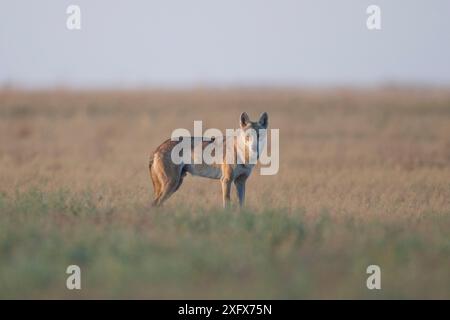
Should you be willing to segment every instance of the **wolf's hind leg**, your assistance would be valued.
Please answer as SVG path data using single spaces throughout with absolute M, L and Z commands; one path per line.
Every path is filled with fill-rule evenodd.
M 162 190 L 160 196 L 158 197 L 156 205 L 159 206 L 160 206 L 176 191 L 181 183 L 179 180 L 179 179 L 175 180 L 172 180 L 168 182 L 162 186 Z
M 158 197 L 155 201 L 155 205 L 160 206 L 179 188 L 186 173 L 183 169 L 183 167 L 179 165 L 173 165 L 165 163 L 161 163 L 163 171 L 158 171 L 158 176 L 160 184 L 161 183 L 160 187 L 160 191 Z

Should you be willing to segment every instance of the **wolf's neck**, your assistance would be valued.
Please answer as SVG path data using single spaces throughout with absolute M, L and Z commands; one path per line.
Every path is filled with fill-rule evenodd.
M 239 141 L 236 138 L 235 143 L 236 155 L 237 163 L 240 164 L 251 165 L 255 165 L 259 157 L 258 153 L 251 150 L 246 144 L 237 142 Z

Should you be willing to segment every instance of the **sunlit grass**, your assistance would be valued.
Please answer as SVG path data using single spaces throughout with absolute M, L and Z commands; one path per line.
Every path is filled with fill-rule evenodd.
M 445 89 L 386 88 L 377 90 L 322 89 L 318 90 L 276 89 L 156 91 L 32 91 L 0 90 L 0 298 L 381 298 L 450 298 L 450 91 Z M 269 128 L 280 128 L 280 170 L 275 176 L 260 176 L 258 165 L 247 183 L 246 210 L 221 210 L 221 187 L 217 181 L 187 176 L 178 192 L 159 210 L 151 209 L 152 189 L 148 173 L 148 158 L 152 151 L 177 128 L 193 129 L 193 120 L 203 120 L 203 128 L 236 128 L 242 111 L 247 111 L 253 120 L 264 110 L 269 113 Z M 66 268 L 73 263 L 82 268 L 82 291 L 70 291 L 65 288 Z M 369 291 L 366 287 L 366 267 L 371 264 L 380 265 L 382 272 L 382 291 Z
M 419 220 L 402 218 L 386 221 L 380 218 L 364 219 L 332 216 L 325 212 L 315 218 L 306 216 L 304 212 L 270 209 L 258 211 L 218 210 L 156 210 L 140 206 L 126 210 L 101 204 L 87 194 L 78 195 L 63 191 L 49 193 L 31 190 L 11 197 L 2 197 L 0 204 L 0 294 L 2 298 L 33 297 L 38 298 L 310 298 L 416 298 L 425 296 L 440 298 L 448 297 L 450 243 L 448 236 L 450 216 L 428 214 Z M 371 264 L 381 265 L 383 278 L 381 292 L 371 292 L 365 287 L 366 267 Z M 74 292 L 65 289 L 66 268 L 72 264 L 80 265 L 82 272 L 82 291 Z

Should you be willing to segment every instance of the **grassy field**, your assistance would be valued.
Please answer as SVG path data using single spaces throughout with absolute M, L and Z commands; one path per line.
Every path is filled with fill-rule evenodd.
M 299 90 L 277 89 L 160 91 L 60 91 L 29 92 L 0 90 L 0 298 L 369 298 L 450 298 L 450 90 L 384 88 L 377 90 Z M 193 120 L 203 120 L 204 128 L 236 128 L 241 111 L 247 111 L 253 120 L 263 111 L 268 111 L 270 128 L 280 128 L 280 172 L 273 176 L 260 176 L 257 169 L 247 183 L 247 208 L 243 211 L 221 209 L 221 188 L 217 181 L 187 177 L 180 190 L 160 209 L 151 208 L 152 190 L 147 167 L 149 154 L 178 127 L 193 130 Z M 82 290 L 68 291 L 65 286 L 67 265 L 78 264 L 82 271 Z M 380 265 L 382 274 L 382 290 L 368 290 L 366 268 L 372 264 Z

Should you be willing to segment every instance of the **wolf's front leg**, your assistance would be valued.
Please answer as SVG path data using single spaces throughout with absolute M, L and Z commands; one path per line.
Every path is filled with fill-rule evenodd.
M 228 208 L 229 207 L 230 199 L 231 183 L 231 179 L 229 178 L 223 178 L 221 179 L 223 198 L 223 206 L 224 208 Z
M 245 185 L 247 177 L 243 176 L 236 178 L 235 180 L 235 184 L 240 207 L 243 207 L 245 200 Z

